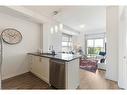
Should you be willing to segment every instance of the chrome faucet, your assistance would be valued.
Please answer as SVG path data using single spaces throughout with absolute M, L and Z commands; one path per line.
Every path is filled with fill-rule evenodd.
M 51 51 L 52 55 L 55 55 L 55 50 L 53 48 L 53 44 L 52 46 L 52 50 Z

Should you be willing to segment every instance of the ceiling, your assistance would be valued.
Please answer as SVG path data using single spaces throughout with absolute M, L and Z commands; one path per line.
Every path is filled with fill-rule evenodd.
M 54 19 L 76 30 L 76 31 L 80 31 L 80 32 L 82 31 L 90 33 L 97 32 L 105 32 L 106 22 L 106 7 L 104 6 L 24 6 L 24 7 L 33 11 L 34 11 L 34 12 L 49 18 L 52 19 Z M 54 15 L 53 11 L 57 11 L 56 15 Z M 82 29 L 81 26 L 84 26 Z

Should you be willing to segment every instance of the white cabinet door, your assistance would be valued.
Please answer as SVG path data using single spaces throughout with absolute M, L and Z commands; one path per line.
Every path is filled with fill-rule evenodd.
M 40 67 L 39 61 L 39 57 L 35 56 L 32 56 L 31 61 L 32 59 L 31 67 L 30 71 L 35 74 L 39 75 L 40 73 L 39 69 Z
M 32 62 L 30 71 L 43 80 L 48 83 L 49 83 L 49 58 L 47 58 L 36 56 L 33 55 L 32 58 Z
M 41 76 L 41 80 L 42 79 L 48 83 L 49 83 L 49 58 L 41 57 L 39 59 L 39 72 Z

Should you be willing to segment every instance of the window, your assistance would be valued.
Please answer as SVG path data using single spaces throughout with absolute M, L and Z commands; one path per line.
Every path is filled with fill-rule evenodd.
M 105 43 L 103 38 L 100 38 L 96 39 L 88 39 L 87 42 L 87 54 L 91 56 L 97 56 L 95 55 L 99 54 L 100 51 L 105 51 L 105 48 L 104 43 Z
M 72 50 L 72 36 L 71 35 L 63 34 L 62 35 L 62 52 L 70 52 L 68 51 Z

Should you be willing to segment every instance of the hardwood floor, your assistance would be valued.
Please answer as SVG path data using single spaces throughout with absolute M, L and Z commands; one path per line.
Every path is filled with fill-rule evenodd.
M 103 70 L 97 70 L 96 73 L 94 73 L 84 70 L 80 69 L 80 85 L 79 89 L 119 89 L 117 82 L 105 79 L 105 71 Z
M 2 82 L 2 89 L 46 89 L 50 88 L 48 84 L 40 79 L 31 73 L 29 72 L 18 76 L 7 79 L 3 81 Z
M 2 89 L 53 89 L 55 88 L 51 87 L 45 82 L 40 79 L 31 73 L 29 72 L 24 74 L 11 78 L 7 79 L 3 81 L 2 82 Z M 110 80 L 107 80 L 103 77 L 105 77 L 105 71 L 101 70 L 99 70 L 95 73 L 94 73 L 80 69 L 80 85 L 78 89 L 119 89 L 117 84 L 118 83 Z

